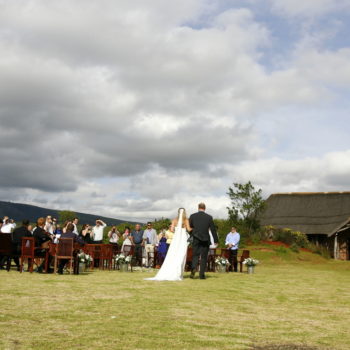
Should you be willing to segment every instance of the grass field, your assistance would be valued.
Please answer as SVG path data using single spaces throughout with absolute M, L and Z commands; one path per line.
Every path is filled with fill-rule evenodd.
M 96 271 L 77 276 L 35 274 L 0 271 L 0 348 L 5 350 L 56 349 L 259 349 L 350 349 L 349 321 L 350 317 L 350 262 L 326 261 L 319 256 L 304 252 L 297 254 L 286 250 L 254 247 L 250 255 L 262 260 L 254 275 L 235 273 L 225 274 L 209 273 L 207 280 L 190 280 L 187 272 L 182 282 L 166 282 L 144 281 L 143 278 L 153 276 L 151 272 L 124 273 L 117 271 Z

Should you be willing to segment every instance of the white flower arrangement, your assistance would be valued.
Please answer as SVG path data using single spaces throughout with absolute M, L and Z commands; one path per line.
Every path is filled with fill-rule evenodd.
M 85 263 L 92 262 L 92 258 L 89 254 L 85 254 L 85 253 L 81 251 L 78 255 L 79 261 L 81 263 Z
M 117 264 L 129 264 L 131 261 L 131 257 L 132 259 L 131 255 L 126 256 L 122 253 L 117 255 L 116 254 L 115 260 Z
M 244 264 L 248 266 L 255 266 L 259 264 L 259 261 L 257 259 L 251 258 L 247 258 L 243 261 L 243 265 Z
M 217 257 L 215 260 L 215 264 L 221 266 L 229 266 L 230 264 L 230 263 L 227 258 L 221 257 Z

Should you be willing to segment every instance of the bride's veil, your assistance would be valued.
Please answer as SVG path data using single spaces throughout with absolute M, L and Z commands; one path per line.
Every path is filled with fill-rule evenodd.
M 177 226 L 176 228 L 180 230 L 181 230 L 183 221 L 183 215 L 184 209 L 182 208 L 180 208 L 179 213 L 178 221 Z

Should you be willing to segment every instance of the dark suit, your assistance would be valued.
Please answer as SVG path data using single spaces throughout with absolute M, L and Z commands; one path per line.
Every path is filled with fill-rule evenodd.
M 40 248 L 42 244 L 50 240 L 50 237 L 43 228 L 37 226 L 34 230 L 33 235 L 33 236 L 35 239 L 35 246 Z
M 207 263 L 207 259 L 209 250 L 210 243 L 210 239 L 209 228 L 211 232 L 215 243 L 218 243 L 218 238 L 212 216 L 209 215 L 203 211 L 200 211 L 196 213 L 191 215 L 189 221 L 190 226 L 193 230 L 192 231 L 193 241 L 192 246 L 193 250 L 192 267 L 192 271 L 196 270 L 198 265 L 199 257 L 201 257 L 200 270 L 200 277 L 204 277 L 205 272 Z

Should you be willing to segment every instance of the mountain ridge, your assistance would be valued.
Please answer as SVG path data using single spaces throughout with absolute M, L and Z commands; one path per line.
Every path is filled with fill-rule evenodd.
M 39 217 L 45 217 L 49 215 L 54 217 L 59 218 L 59 213 L 65 210 L 58 210 L 40 207 L 39 206 L 21 203 L 10 202 L 6 201 L 0 201 L 0 218 L 3 218 L 5 215 L 17 222 L 21 221 L 24 219 L 28 219 L 32 222 L 36 222 Z M 94 224 L 96 219 L 100 219 L 106 222 L 107 225 L 118 225 L 124 223 L 136 224 L 137 222 L 123 220 L 90 214 L 83 213 L 74 211 L 74 212 L 79 219 L 80 223 Z

